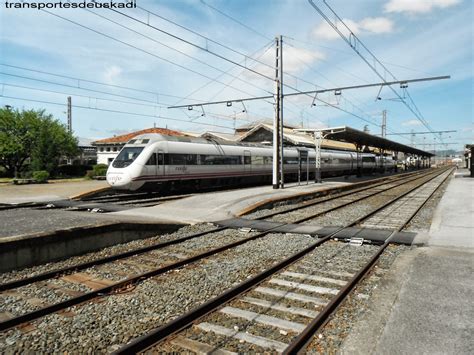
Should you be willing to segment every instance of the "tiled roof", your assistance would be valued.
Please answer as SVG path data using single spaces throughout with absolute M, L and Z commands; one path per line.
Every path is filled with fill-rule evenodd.
M 200 135 L 201 137 L 206 138 L 217 138 L 226 140 L 231 141 L 237 141 L 240 137 L 240 135 L 238 135 L 227 133 L 216 132 L 210 131 L 208 131 Z
M 101 144 L 127 143 L 131 139 L 138 135 L 150 133 L 155 133 L 172 136 L 184 136 L 184 134 L 178 131 L 171 130 L 164 128 L 150 128 L 142 130 L 112 137 L 99 140 L 93 142 L 94 145 Z

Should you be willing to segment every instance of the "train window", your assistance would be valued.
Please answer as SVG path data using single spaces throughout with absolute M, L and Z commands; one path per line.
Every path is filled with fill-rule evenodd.
M 273 160 L 273 158 L 268 156 L 263 157 L 264 159 L 264 164 L 272 164 Z
M 244 164 L 251 164 L 251 157 L 249 156 L 244 156 Z
M 106 149 L 107 152 L 110 152 L 111 150 L 110 146 L 109 148 L 108 146 Z
M 186 165 L 196 165 L 197 163 L 197 155 L 193 154 L 187 154 L 185 155 Z
M 167 161 L 166 163 L 170 165 L 185 165 L 186 163 L 186 155 L 182 154 L 167 154 Z
M 284 164 L 298 164 L 298 157 L 284 157 Z
M 201 165 L 240 165 L 241 163 L 241 157 L 239 156 L 231 156 L 211 155 L 200 155 L 200 161 Z
M 144 148 L 142 147 L 124 147 L 115 159 L 113 163 L 113 167 L 117 168 L 121 168 L 125 167 L 129 165 L 137 158 Z
M 128 144 L 134 144 L 136 141 L 136 139 L 133 139 L 129 141 Z
M 262 156 L 252 156 L 251 159 L 251 164 L 256 165 L 260 165 L 264 164 L 264 157 Z
M 163 165 L 163 155 L 162 153 L 158 153 L 158 165 Z
M 146 164 L 147 165 L 157 165 L 157 160 L 156 153 L 152 153 L 152 154 Z
M 362 162 L 375 162 L 375 157 L 362 157 Z
M 104 152 L 104 147 L 102 147 L 98 150 L 101 152 Z
M 144 139 L 140 142 L 143 144 L 145 144 L 149 143 L 149 139 Z

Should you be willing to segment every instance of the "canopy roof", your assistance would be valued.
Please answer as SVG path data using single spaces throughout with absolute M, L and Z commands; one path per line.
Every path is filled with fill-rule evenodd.
M 434 154 L 412 147 L 393 141 L 345 126 L 335 127 L 323 129 L 319 129 L 317 130 L 323 133 L 324 138 L 326 138 L 353 143 L 360 146 L 364 145 L 393 151 L 428 157 L 434 156 Z

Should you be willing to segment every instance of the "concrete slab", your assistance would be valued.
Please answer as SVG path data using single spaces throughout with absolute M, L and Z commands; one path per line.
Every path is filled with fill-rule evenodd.
M 397 301 L 394 306 L 382 334 L 373 352 L 380 354 L 406 354 L 410 353 L 423 354 L 472 354 L 474 350 L 474 323 L 474 306 L 472 302 L 474 291 L 474 281 L 472 277 L 474 270 L 474 250 L 465 251 L 433 247 L 427 248 L 415 258 L 408 274 L 406 282 L 402 285 Z
M 474 235 L 474 179 L 466 177 L 463 171 L 459 171 L 449 184 L 435 211 L 430 230 L 420 234 L 415 239 L 415 243 L 425 242 L 426 247 L 414 249 L 404 254 L 398 259 L 373 296 L 369 311 L 354 327 L 341 349 L 341 353 L 362 354 L 455 354 L 474 354 L 474 305 L 472 301 L 474 294 Z
M 63 182 L 57 182 L 45 184 L 12 185 L 8 184 L 4 184 L 0 185 L 0 203 L 5 203 L 9 204 L 14 203 L 37 202 L 45 202 L 65 199 L 75 195 L 102 188 L 109 186 L 106 181 L 84 180 L 85 181 Z
M 474 248 L 474 179 L 465 177 L 451 179 L 451 180 L 442 198 L 435 211 L 429 233 L 428 245 L 437 246 L 467 247 Z
M 141 208 L 113 213 L 115 216 L 136 216 L 147 217 L 151 219 L 156 219 L 165 222 L 176 222 L 193 224 L 203 222 L 212 222 L 232 218 L 241 211 L 256 203 L 270 198 L 289 197 L 297 194 L 320 191 L 324 189 L 348 185 L 350 183 L 340 182 L 325 182 L 321 184 L 298 185 L 292 185 L 282 190 L 275 190 L 270 186 L 263 186 L 234 190 L 208 193 L 204 193 L 159 205 L 151 207 Z

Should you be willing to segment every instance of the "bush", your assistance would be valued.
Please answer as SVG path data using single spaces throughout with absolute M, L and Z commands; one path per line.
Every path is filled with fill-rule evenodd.
M 56 176 L 61 177 L 82 177 L 86 175 L 87 171 L 92 169 L 92 166 L 88 165 L 62 165 L 58 167 Z
M 40 171 L 35 171 L 32 173 L 32 177 L 36 182 L 43 183 L 47 182 L 47 181 L 49 177 L 49 173 L 46 171 L 42 170 Z
M 98 165 L 94 165 L 93 168 L 94 176 L 105 176 L 107 171 L 108 167 L 106 164 L 96 164 Z
M 25 179 L 31 179 L 33 174 L 33 172 L 29 170 L 25 171 L 19 173 L 19 177 Z
M 86 173 L 86 178 L 92 179 L 101 176 L 106 176 L 106 174 L 108 167 L 106 164 L 96 164 L 98 165 L 94 165 L 92 170 L 87 170 Z

